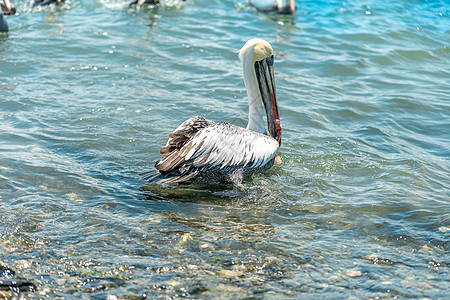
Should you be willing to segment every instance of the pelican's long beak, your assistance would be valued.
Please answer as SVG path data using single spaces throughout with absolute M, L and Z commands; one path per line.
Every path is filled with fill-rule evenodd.
M 276 96 L 275 82 L 273 68 L 273 55 L 260 61 L 255 62 L 255 68 L 256 76 L 260 90 L 263 103 L 266 111 L 268 126 L 269 134 L 281 144 L 281 136 L 282 130 L 280 121 L 279 117 L 279 113 Z
M 4 3 L 9 13 L 11 10 L 12 6 L 9 0 L 4 0 Z
M 296 10 L 296 5 L 295 0 L 289 0 L 290 8 L 292 15 Z

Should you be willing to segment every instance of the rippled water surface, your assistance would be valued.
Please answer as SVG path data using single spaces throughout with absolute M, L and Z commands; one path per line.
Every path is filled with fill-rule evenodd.
M 293 17 L 258 14 L 242 1 L 168 0 L 155 9 L 128 9 L 122 0 L 69 0 L 58 8 L 31 9 L 32 1 L 14 1 L 20 15 L 6 17 L 11 31 L 0 36 L 0 214 L 0 280 L 28 280 L 37 289 L 0 291 L 0 298 L 25 294 L 32 298 L 49 297 L 108 299 L 191 297 L 195 298 L 353 298 L 446 298 L 449 293 L 449 271 L 450 71 L 449 56 L 450 26 L 448 1 L 297 1 L 298 10 Z M 228 186 L 147 186 L 137 175 L 151 168 L 172 129 L 194 114 L 243 126 L 247 123 L 247 101 L 237 51 L 251 37 L 261 37 L 269 41 L 276 51 L 275 66 L 278 99 L 283 127 L 282 164 L 246 181 L 241 191 Z

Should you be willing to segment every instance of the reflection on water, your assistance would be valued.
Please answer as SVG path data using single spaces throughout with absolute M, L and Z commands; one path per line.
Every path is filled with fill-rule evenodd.
M 155 8 L 127 8 L 124 1 L 65 2 L 63 6 L 31 9 L 31 1 L 15 3 L 20 14 L 7 18 L 11 31 L 0 37 L 0 247 L 0 299 L 14 296 L 116 299 L 191 297 L 196 298 L 357 298 L 445 298 L 448 278 L 448 195 L 449 170 L 448 93 L 448 13 L 443 2 L 379 2 L 297 1 L 298 11 L 294 16 L 265 15 L 256 12 L 243 2 L 197 1 L 165 1 Z M 137 174 L 151 168 L 170 132 L 185 120 L 195 115 L 245 126 L 247 119 L 247 103 L 237 51 L 251 36 L 268 39 L 276 50 L 275 71 L 283 129 L 282 164 L 246 180 L 242 189 L 227 185 L 170 186 L 146 185 Z

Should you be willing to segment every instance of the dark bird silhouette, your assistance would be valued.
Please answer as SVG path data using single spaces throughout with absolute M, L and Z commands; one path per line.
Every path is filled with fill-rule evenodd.
M 47 6 L 53 4 L 60 4 L 64 2 L 66 0 L 35 0 L 34 4 L 33 2 L 33 7 L 42 6 Z
M 292 14 L 294 13 L 296 9 L 296 5 L 295 0 L 247 0 L 247 2 L 258 10 L 264 12 L 272 12 L 282 14 Z
M 158 0 L 133 0 L 129 2 L 128 1 L 128 6 L 133 6 L 150 5 L 155 5 L 160 3 L 160 1 Z

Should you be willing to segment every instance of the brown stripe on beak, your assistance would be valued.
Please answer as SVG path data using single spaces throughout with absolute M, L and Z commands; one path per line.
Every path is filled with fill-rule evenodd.
M 289 0 L 290 7 L 291 13 L 294 13 L 296 10 L 296 5 L 295 0 Z
M 8 12 L 10 12 L 12 7 L 10 1 L 8 0 L 4 0 L 5 5 L 8 10 Z
M 281 147 L 281 136 L 282 130 L 280 121 L 279 112 L 276 95 L 275 84 L 275 80 L 273 68 L 273 57 L 272 60 L 272 64 L 268 66 L 270 78 L 269 81 L 266 77 L 267 85 L 268 85 L 271 92 L 270 94 L 274 120 L 275 134 L 274 138 L 279 142 L 279 143 Z
M 281 144 L 281 127 L 277 102 L 274 76 L 273 67 L 273 55 L 260 61 L 255 62 L 255 70 L 263 104 L 266 111 L 268 126 L 269 134 Z

